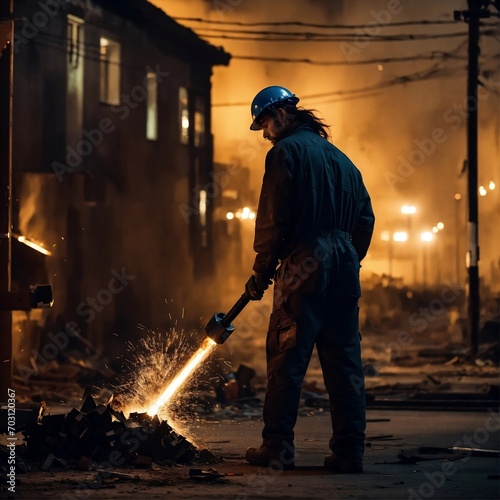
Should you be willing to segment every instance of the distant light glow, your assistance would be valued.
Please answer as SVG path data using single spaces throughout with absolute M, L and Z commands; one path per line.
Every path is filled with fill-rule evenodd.
M 235 214 L 232 212 L 227 212 L 226 217 L 229 220 L 231 220 L 235 218 Z
M 415 214 L 416 212 L 416 207 L 412 205 L 403 205 L 401 208 L 401 212 L 404 214 L 408 215 Z
M 435 225 L 432 229 L 433 234 L 434 233 L 438 233 L 439 232 L 439 228 L 436 226 Z
M 390 241 L 391 237 L 391 235 L 390 231 L 386 230 L 385 230 L 381 232 L 381 239 L 384 241 Z
M 393 235 L 393 240 L 397 242 L 403 242 L 407 241 L 408 237 L 408 235 L 406 232 L 402 231 L 398 232 L 395 232 Z
M 496 187 L 496 185 L 494 181 L 490 181 L 489 184 L 489 186 L 488 186 L 490 190 L 494 190 Z
M 203 189 L 201 189 L 199 193 L 199 206 L 200 222 L 203 227 L 206 226 L 206 222 L 207 202 L 207 192 Z
M 239 219 L 246 220 L 252 220 L 256 218 L 256 215 L 254 211 L 248 207 L 243 207 L 242 209 L 238 210 L 234 213 L 232 212 L 228 212 L 228 214 L 232 214 L 231 218 L 226 214 L 227 219 L 231 219 L 235 217 Z
M 481 185 L 479 188 L 479 192 L 480 196 L 486 196 L 487 192 L 486 188 L 485 187 Z
M 439 230 L 443 230 L 444 228 L 444 223 L 440 222 L 439 221 L 436 225 L 438 229 Z
M 454 199 L 457 201 L 461 200 L 462 196 L 460 193 L 456 193 L 454 196 Z
M 107 55 L 107 52 L 109 44 L 109 40 L 105 38 L 101 37 L 100 40 L 100 54 L 104 59 Z
M 421 233 L 420 237 L 422 242 L 428 242 L 432 241 L 434 237 L 432 232 L 428 231 L 426 231 Z
M 250 209 L 248 207 L 244 207 L 241 213 L 241 218 L 244 219 L 248 219 L 250 214 Z

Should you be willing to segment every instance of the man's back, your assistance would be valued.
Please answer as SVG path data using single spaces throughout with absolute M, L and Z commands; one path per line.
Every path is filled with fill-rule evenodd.
M 352 234 L 356 231 L 361 213 L 367 216 L 367 212 L 372 212 L 369 206 L 370 200 L 359 170 L 343 152 L 304 125 L 293 133 L 278 142 L 269 155 L 271 163 L 275 157 L 279 162 L 284 160 L 288 163 L 293 182 L 291 187 L 294 192 L 292 210 L 293 227 L 290 236 L 290 243 L 309 240 L 322 234 L 337 230 Z

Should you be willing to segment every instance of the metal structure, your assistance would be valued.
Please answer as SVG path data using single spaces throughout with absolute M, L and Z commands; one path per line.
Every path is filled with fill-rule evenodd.
M 500 9 L 500 2 L 488 0 L 468 0 L 468 10 L 462 11 L 454 11 L 454 20 L 463 20 L 468 23 L 468 70 L 467 93 L 467 169 L 468 221 L 467 225 L 468 235 L 468 285 L 469 291 L 468 295 L 469 327 L 471 354 L 475 355 L 478 351 L 479 324 L 480 318 L 480 297 L 479 264 L 480 256 L 478 232 L 478 98 L 477 90 L 478 86 L 479 65 L 478 61 L 480 50 L 479 46 L 480 20 L 494 16 L 498 17 L 498 13 Z M 497 13 L 493 13 L 488 10 L 493 4 L 496 9 Z

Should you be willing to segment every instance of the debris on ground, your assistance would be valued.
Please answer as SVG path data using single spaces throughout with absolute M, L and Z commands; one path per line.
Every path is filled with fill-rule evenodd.
M 189 469 L 189 477 L 191 480 L 202 481 L 213 481 L 227 478 L 228 477 L 238 476 L 242 476 L 242 473 L 234 473 L 228 472 L 222 473 L 218 471 L 214 468 L 210 468 L 206 470 L 200 469 Z
M 398 454 L 398 457 L 403 464 L 413 464 L 424 461 L 437 460 L 445 460 L 449 461 L 463 459 L 467 457 L 483 457 L 496 458 L 500 457 L 500 451 L 496 450 L 481 449 L 477 448 L 457 447 L 444 447 L 422 446 L 422 447 L 403 450 Z
M 440 448 L 421 447 L 404 450 L 402 450 L 397 456 L 402 464 L 415 464 L 422 461 L 441 460 L 446 460 L 448 461 L 462 459 L 467 455 L 464 453 L 458 453 L 448 448 Z
M 167 465 L 201 463 L 215 463 L 221 459 L 205 449 L 199 450 L 183 436 L 175 431 L 166 420 L 161 420 L 157 415 L 151 416 L 146 413 L 131 413 L 127 418 L 123 412 L 113 408 L 111 404 L 98 404 L 87 389 L 80 409 L 74 408 L 67 414 L 42 415 L 23 429 L 24 444 L 16 446 L 16 453 L 27 462 L 37 462 L 43 471 L 72 468 L 102 472 L 106 469 L 118 466 L 128 466 L 150 468 L 155 464 Z
M 243 364 L 241 364 L 236 372 L 230 372 L 226 374 L 221 382 L 217 385 L 215 387 L 216 398 L 219 403 L 225 404 L 229 402 L 240 401 L 247 401 L 255 397 L 255 391 L 250 383 L 255 376 L 255 371 L 254 369 Z

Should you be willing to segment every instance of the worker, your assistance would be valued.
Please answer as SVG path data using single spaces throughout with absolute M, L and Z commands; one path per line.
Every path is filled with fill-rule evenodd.
M 266 289 L 274 282 L 273 304 L 266 341 L 267 387 L 263 410 L 262 446 L 247 448 L 245 457 L 249 464 L 294 469 L 294 431 L 299 407 L 302 383 L 315 345 L 317 349 L 330 406 L 333 432 L 329 444 L 332 453 L 323 460 L 326 469 L 342 473 L 362 473 L 366 421 L 364 379 L 358 318 L 358 301 L 361 295 L 359 271 L 370 244 L 375 222 L 371 201 L 360 172 L 347 156 L 329 141 L 329 126 L 312 111 L 298 106 L 299 98 L 283 86 L 269 86 L 260 91 L 251 104 L 251 130 L 262 130 L 264 138 L 274 144 L 267 154 L 255 225 L 254 248 L 256 255 L 251 276 L 245 286 L 245 292 L 251 300 L 261 300 Z

